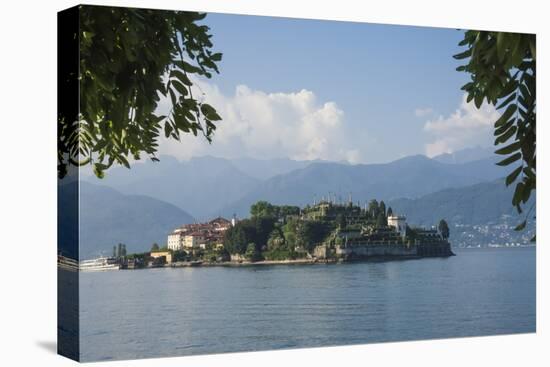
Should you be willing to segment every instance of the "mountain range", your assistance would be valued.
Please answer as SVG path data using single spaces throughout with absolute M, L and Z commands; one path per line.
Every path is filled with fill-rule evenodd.
M 135 163 L 130 170 L 123 168 L 115 168 L 108 172 L 102 181 L 93 177 L 88 178 L 89 182 L 106 186 L 113 188 L 122 193 L 128 194 L 145 195 L 170 203 L 192 214 L 196 219 L 205 219 L 216 214 L 216 209 L 224 207 L 239 199 L 250 190 L 258 185 L 261 181 L 241 171 L 228 160 L 214 157 L 201 157 L 181 162 L 170 156 L 160 156 L 160 162 Z
M 450 153 L 444 153 L 431 158 L 443 163 L 465 163 L 473 161 L 485 159 L 494 156 L 495 147 L 483 147 L 477 146 L 475 147 L 467 148 Z
M 85 182 L 80 182 L 80 258 L 89 258 L 101 255 L 110 255 L 113 246 L 119 243 L 125 243 L 128 252 L 138 252 L 148 250 L 153 243 L 164 244 L 168 233 L 180 225 L 194 222 L 194 218 L 186 212 L 172 204 L 150 197 L 142 195 L 129 195 L 123 194 L 114 189 Z M 73 190 L 60 190 L 60 196 L 64 193 L 70 194 Z M 67 185 L 77 186 L 76 182 Z
M 387 200 L 399 198 L 414 198 L 446 188 L 459 187 L 492 180 L 505 176 L 507 170 L 494 164 L 497 158 L 493 157 L 459 163 L 445 163 L 419 155 L 415 155 L 384 164 L 352 164 L 320 161 L 296 161 L 288 159 L 260 160 L 249 158 L 231 160 L 222 158 L 208 157 L 193 158 L 188 161 L 180 161 L 164 155 L 159 163 L 150 162 L 134 164 L 131 169 L 117 168 L 108 171 L 105 179 L 88 178 L 89 182 L 111 187 L 123 193 L 149 196 L 172 204 L 190 213 L 200 221 L 220 215 L 229 217 L 235 214 L 240 217 L 247 216 L 251 204 L 259 200 L 267 200 L 277 204 L 306 205 L 329 195 L 329 192 L 346 200 L 351 192 L 354 201 L 365 201 L 373 198 Z
M 249 216 L 250 205 L 259 200 L 266 200 L 275 204 L 306 205 L 329 195 L 338 200 L 347 201 L 350 192 L 354 201 L 364 203 L 371 199 L 383 200 L 397 212 L 406 214 L 411 224 L 431 226 L 444 217 L 451 224 L 498 223 L 505 215 L 514 218 L 515 210 L 510 204 L 512 189 L 505 187 L 502 179 L 508 170 L 495 165 L 497 157 L 483 155 L 488 152 L 478 149 L 472 152 L 457 152 L 452 160 L 446 155 L 430 158 L 419 155 L 407 157 L 385 164 L 352 164 L 318 161 L 296 161 L 288 159 L 264 160 L 245 158 L 232 160 L 213 157 L 203 157 L 182 161 L 166 156 L 161 157 L 161 163 L 150 162 L 134 164 L 131 169 L 115 168 L 108 171 L 105 179 L 101 180 L 91 177 L 81 184 L 81 256 L 96 256 L 101 251 L 108 251 L 119 242 L 125 243 L 129 251 L 146 251 L 154 241 L 164 245 L 168 232 L 181 224 L 207 220 L 220 215 L 230 218 L 235 212 L 240 218 Z
M 505 171 L 500 167 L 495 165 L 495 158 L 491 158 L 459 164 L 446 164 L 419 155 L 404 158 L 396 161 L 384 164 L 349 165 L 336 163 L 312 163 L 305 167 L 286 174 L 275 176 L 258 184 L 245 195 L 228 206 L 218 210 L 223 216 L 235 213 L 239 216 L 247 216 L 250 205 L 259 200 L 266 200 L 276 204 L 288 204 L 302 206 L 333 194 L 346 202 L 351 192 L 353 202 L 359 201 L 363 203 L 371 199 L 388 200 L 404 197 L 413 198 L 447 188 L 460 187 L 496 179 L 504 175 Z
M 452 224 L 457 225 L 495 224 L 500 222 L 503 217 L 515 218 L 518 223 L 520 217 L 511 203 L 513 192 L 513 187 L 506 187 L 503 180 L 495 180 L 490 182 L 486 182 L 464 187 L 445 189 L 415 199 L 403 198 L 392 200 L 387 203 L 396 214 L 406 214 L 408 221 L 416 225 L 425 226 L 430 226 L 438 223 L 440 219 L 445 219 Z M 534 195 L 524 207 L 528 208 L 536 200 Z

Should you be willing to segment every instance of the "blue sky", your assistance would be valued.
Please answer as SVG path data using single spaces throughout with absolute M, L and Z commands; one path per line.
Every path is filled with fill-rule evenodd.
M 216 137 L 211 148 L 190 143 L 183 150 L 172 146 L 167 152 L 174 155 L 247 155 L 256 155 L 261 158 L 282 157 L 309 159 L 347 160 L 364 163 L 385 162 L 412 154 L 432 155 L 478 145 L 487 146 L 491 143 L 490 124 L 496 112 L 487 106 L 480 111 L 464 103 L 461 88 L 469 76 L 454 70 L 460 63 L 451 57 L 460 51 L 458 44 L 462 36 L 462 31 L 451 29 L 265 17 L 218 14 L 210 13 L 204 21 L 211 27 L 215 50 L 224 53 L 219 74 L 202 84 L 206 99 L 221 111 L 223 119 L 218 147 Z M 305 128 L 294 146 L 286 143 L 293 135 L 278 133 L 278 128 L 290 130 L 317 118 L 327 119 L 323 132 L 311 133 L 312 128 Z M 305 95 L 295 96 L 302 90 L 308 91 L 307 99 L 313 98 L 306 111 L 287 110 Z M 275 121 L 263 121 L 259 111 L 250 112 L 253 101 L 265 102 L 264 114 L 272 114 Z M 264 142 L 269 149 L 247 141 L 244 135 L 259 129 L 268 130 L 267 137 L 256 131 L 249 138 Z M 300 152 L 300 146 L 306 146 L 308 139 L 317 139 L 318 144 Z M 241 131 L 240 135 L 227 132 L 232 126 Z M 237 92 L 238 86 L 245 86 L 244 95 Z M 288 119 L 296 121 L 289 125 Z

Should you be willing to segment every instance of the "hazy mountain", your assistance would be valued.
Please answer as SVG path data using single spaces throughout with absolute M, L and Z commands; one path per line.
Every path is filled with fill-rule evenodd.
M 286 158 L 266 159 L 240 158 L 230 160 L 233 165 L 241 171 L 250 176 L 260 180 L 264 180 L 282 174 L 286 174 L 294 170 L 303 168 L 316 161 L 298 161 Z
M 506 170 L 494 164 L 495 158 L 493 158 L 460 164 L 445 164 L 420 155 L 401 159 L 387 164 L 347 165 L 335 163 L 313 163 L 304 168 L 293 171 L 287 174 L 276 176 L 263 182 L 242 198 L 237 200 L 232 204 L 219 211 L 222 215 L 230 215 L 235 212 L 240 216 L 247 216 L 250 205 L 259 200 L 266 200 L 276 204 L 290 204 L 303 206 L 310 203 L 316 198 L 326 197 L 330 192 L 346 201 L 350 192 L 354 201 L 365 201 L 373 198 L 387 200 L 403 197 L 414 198 L 447 188 L 466 186 L 485 181 L 493 180 L 506 174 Z
M 494 147 L 487 147 L 483 148 L 478 146 L 474 147 L 468 148 L 451 153 L 446 153 L 433 157 L 434 160 L 444 163 L 457 164 L 470 162 L 489 158 L 495 156 Z
M 245 195 L 251 189 L 260 181 L 244 173 L 237 168 L 229 161 L 225 159 L 210 157 L 202 157 L 180 162 L 171 156 L 161 156 L 159 162 L 135 163 L 130 170 L 123 168 L 115 168 L 107 172 L 105 179 L 99 180 L 94 177 L 88 178 L 93 182 L 111 187 L 125 194 L 134 194 L 145 195 L 165 201 L 184 209 L 198 219 L 204 219 L 218 208 L 223 207 Z
M 128 252 L 136 252 L 148 250 L 154 242 L 165 245 L 167 234 L 177 226 L 195 221 L 188 213 L 173 205 L 150 197 L 139 195 L 125 195 L 113 189 L 97 185 L 81 182 L 80 191 L 80 258 L 86 258 L 95 257 L 102 253 L 110 256 L 113 246 L 120 242 L 126 244 Z M 63 190 L 69 194 L 71 190 Z M 76 188 L 76 182 L 71 184 Z
M 405 214 L 410 223 L 428 226 L 438 223 L 442 218 L 453 224 L 474 224 L 497 223 L 501 221 L 503 217 L 519 217 L 516 210 L 511 203 L 514 187 L 506 187 L 503 180 L 496 180 L 465 187 L 447 189 L 426 195 L 416 199 L 403 198 L 389 201 L 387 205 L 391 206 L 394 213 Z M 534 196 L 529 202 L 534 202 Z
M 146 195 L 175 205 L 190 213 L 199 221 L 220 215 L 229 217 L 234 213 L 241 217 L 247 215 L 251 204 L 259 200 L 267 200 L 277 204 L 304 205 L 332 193 L 347 201 L 350 191 L 355 201 L 375 198 L 387 200 L 404 197 L 414 198 L 446 188 L 465 186 L 506 176 L 507 170 L 494 164 L 498 157 L 453 164 L 440 162 L 418 154 L 385 164 L 352 165 L 345 163 L 314 161 L 295 161 L 288 159 L 263 160 L 244 158 L 231 161 L 223 158 L 202 157 L 180 162 L 172 157 L 162 155 L 160 163 L 148 162 L 134 164 L 131 169 L 117 168 L 108 171 L 105 179 L 99 180 L 92 176 L 87 180 L 114 188 L 124 194 Z
M 450 241 L 453 246 L 462 247 L 484 247 L 490 244 L 498 245 L 515 244 L 532 244 L 531 240 L 537 231 L 534 216 L 537 208 L 531 206 L 537 201 L 534 195 L 525 207 L 526 211 L 520 216 L 511 203 L 514 188 L 505 186 L 503 180 L 498 180 L 465 187 L 444 190 L 415 199 L 402 199 L 392 200 L 388 204 L 395 213 L 404 214 L 411 225 L 428 227 L 439 224 L 440 219 L 444 219 L 448 222 L 451 229 Z M 523 231 L 515 231 L 514 228 L 525 219 L 528 219 L 527 226 Z M 526 218 L 527 212 L 532 207 L 531 215 Z

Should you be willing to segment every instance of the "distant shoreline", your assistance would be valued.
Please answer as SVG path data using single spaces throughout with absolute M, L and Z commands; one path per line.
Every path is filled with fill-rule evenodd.
M 344 264 L 357 263 L 382 262 L 412 260 L 418 260 L 428 258 L 446 258 L 455 256 L 454 252 L 451 256 L 420 256 L 416 255 L 404 256 L 374 256 L 352 259 L 309 259 L 265 260 L 252 262 L 248 261 L 207 262 L 177 262 L 160 266 L 144 267 L 132 269 L 126 269 L 122 268 L 116 270 L 137 270 L 181 268 L 204 267 L 228 267 L 232 268 L 243 267 L 286 265 L 311 265 Z M 536 248 L 535 244 L 531 245 L 513 246 L 508 247 L 504 246 L 500 247 L 471 247 L 453 248 L 453 250 L 491 250 L 514 249 Z M 62 264 L 58 264 L 59 269 L 77 271 L 76 267 L 67 268 Z M 78 272 L 83 272 L 80 268 Z
M 186 262 L 167 264 L 158 268 L 173 268 L 196 267 L 239 267 L 262 266 L 285 265 L 315 265 L 338 264 L 363 263 L 370 262 L 386 262 L 391 261 L 414 260 L 429 258 L 446 258 L 455 256 L 454 252 L 453 254 L 446 256 L 420 256 L 416 255 L 406 256 L 375 256 L 345 260 L 341 259 L 305 259 L 283 260 L 264 260 L 252 262 L 250 261 L 238 261 L 216 262 L 203 262 L 199 264 L 193 264 L 190 262 Z M 151 269 L 155 267 L 142 268 L 145 269 Z
M 260 265 L 258 266 L 273 265 L 302 265 L 325 264 L 338 263 L 338 260 L 332 259 L 321 260 L 311 259 L 290 259 L 288 260 L 263 260 L 254 262 L 248 261 L 232 261 L 216 263 L 212 263 L 206 262 L 199 265 L 204 267 L 223 266 L 232 267 L 251 266 Z

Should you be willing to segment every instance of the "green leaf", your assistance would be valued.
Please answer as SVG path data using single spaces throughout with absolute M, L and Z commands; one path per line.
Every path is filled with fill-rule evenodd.
M 472 54 L 472 50 L 470 49 L 467 50 L 461 53 L 454 55 L 453 54 L 453 58 L 458 59 L 456 60 L 464 59 L 471 56 Z
M 530 95 L 533 95 L 534 97 L 536 90 L 536 82 L 535 77 L 528 73 L 524 73 L 523 76 L 525 83 L 528 88 Z
M 515 121 L 515 119 L 510 119 L 506 124 L 502 125 L 494 130 L 494 136 L 499 136 L 506 132 L 513 124 Z
M 508 186 L 515 181 L 519 174 L 522 172 L 523 166 L 519 166 L 509 175 L 507 176 L 505 181 L 506 185 L 507 186 Z
M 521 141 L 515 141 L 515 142 L 505 147 L 499 149 L 495 151 L 495 153 L 501 155 L 505 155 L 510 154 L 520 149 L 521 147 Z
M 524 220 L 524 221 L 517 225 L 514 229 L 515 231 L 519 231 L 523 230 L 526 226 L 526 220 Z
M 125 166 L 125 167 L 129 169 L 130 167 L 129 163 L 125 157 L 121 155 L 117 157 L 120 163 Z
M 507 105 L 513 100 L 516 98 L 516 94 L 514 93 L 507 97 L 505 101 L 504 101 L 499 105 L 496 108 L 497 110 L 502 108 Z
M 217 121 L 221 120 L 221 118 L 217 113 L 215 109 L 210 105 L 205 103 L 204 102 L 201 106 L 201 111 L 206 117 L 208 119 L 212 121 Z
M 180 95 L 185 96 L 189 93 L 187 89 L 183 84 L 178 81 L 173 81 L 172 84 L 175 88 L 180 94 Z
M 502 32 L 498 32 L 496 39 L 497 39 L 496 44 L 498 58 L 501 63 L 504 59 L 504 55 L 505 57 L 507 49 L 506 38 L 506 33 Z
M 529 200 L 531 193 L 531 188 L 526 185 L 525 185 L 522 192 L 522 199 L 523 203 L 525 203 Z
M 175 78 L 185 85 L 188 86 L 192 86 L 193 84 L 190 80 L 185 74 L 178 70 L 172 70 L 171 73 L 171 77 L 174 78 Z
M 177 128 L 185 132 L 188 132 L 189 130 L 189 123 L 185 118 L 183 114 L 179 113 L 178 113 L 174 115 L 174 120 L 176 127 Z
M 484 96 L 483 94 L 477 94 L 474 98 L 474 103 L 477 109 L 478 107 L 478 110 L 481 106 L 483 102 Z
M 104 170 L 106 167 L 107 166 L 97 163 L 93 165 L 93 171 L 97 178 L 103 179 L 105 175 L 104 174 Z
M 523 182 L 519 182 L 516 186 L 514 193 L 514 195 L 512 200 L 512 204 L 517 207 L 519 204 L 521 200 L 524 186 Z M 518 212 L 519 211 L 522 209 L 518 208 Z
M 501 92 L 501 93 L 500 97 L 504 97 L 516 91 L 518 82 L 515 79 L 515 75 L 514 77 L 510 79 L 504 87 L 504 88 Z
M 530 179 L 532 180 L 536 180 L 536 175 L 533 173 L 532 168 L 529 167 L 525 167 L 523 171 L 526 176 Z
M 170 123 L 166 123 L 164 126 L 165 137 L 168 138 L 171 134 L 173 130 L 173 129 Z
M 532 60 L 536 60 L 536 44 L 534 40 L 533 38 L 533 40 L 529 40 L 529 46 L 532 58 L 534 59 Z
M 172 104 L 174 107 L 177 103 L 177 99 L 175 94 L 173 90 L 171 89 L 173 88 L 168 88 Z
M 218 62 L 222 60 L 222 53 L 215 53 L 210 56 L 210 57 L 212 61 Z
M 164 115 L 158 115 L 160 116 L 153 115 L 153 120 L 155 124 L 157 124 L 163 120 L 168 116 Z
M 188 73 L 195 73 L 202 74 L 202 70 L 199 68 L 188 63 L 184 61 L 178 60 L 179 61 L 175 61 L 175 65 L 179 67 L 181 69 Z
M 494 127 L 498 127 L 502 125 L 508 121 L 512 115 L 516 112 L 517 108 L 517 104 L 510 104 L 505 111 L 497 121 L 495 122 Z
M 519 152 L 512 155 L 497 163 L 496 164 L 500 166 L 506 166 L 520 159 L 522 155 Z
M 527 84 L 520 84 L 519 87 L 520 91 L 522 95 L 526 100 L 530 100 L 531 99 L 531 95 L 526 85 Z
M 508 140 L 516 133 L 517 129 L 517 127 L 515 126 L 510 126 L 512 127 L 503 134 L 495 139 L 495 145 L 499 144 L 504 143 Z

